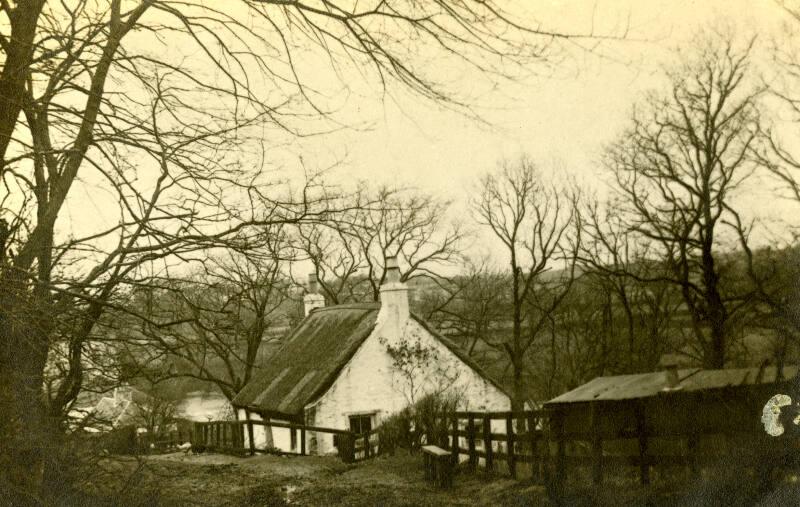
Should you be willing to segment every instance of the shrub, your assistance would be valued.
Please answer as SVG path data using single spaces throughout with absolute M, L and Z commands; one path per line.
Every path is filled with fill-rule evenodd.
M 446 446 L 449 434 L 451 420 L 460 403 L 460 397 L 453 394 L 430 394 L 423 397 L 412 405 L 385 419 L 377 429 L 380 446 L 380 452 L 392 454 L 399 448 L 412 450 L 418 448 L 424 443 Z
M 460 396 L 453 394 L 428 394 L 415 403 L 413 411 L 414 421 L 414 427 L 419 437 L 420 444 L 424 438 L 426 444 L 445 446 L 447 442 L 453 416 L 457 410 L 460 403 Z
M 411 409 L 408 407 L 397 413 L 393 414 L 383 421 L 377 429 L 379 441 L 379 448 L 381 453 L 394 454 L 397 448 L 410 449 L 415 446 L 414 437 L 412 430 L 412 418 Z

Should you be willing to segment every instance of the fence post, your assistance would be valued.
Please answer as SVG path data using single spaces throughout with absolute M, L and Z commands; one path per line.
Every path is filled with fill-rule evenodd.
M 254 432 L 253 423 L 248 414 L 247 425 L 250 455 L 252 456 L 255 455 L 255 451 Z
M 550 420 L 557 447 L 556 451 L 555 480 L 555 486 L 559 499 L 563 493 L 566 480 L 565 473 L 565 452 L 564 423 L 564 418 L 561 411 L 555 411 L 552 415 Z
M 355 434 L 351 432 L 347 432 L 339 434 L 339 450 L 342 456 L 342 460 L 346 463 L 353 463 L 355 460 Z
M 537 454 L 537 444 L 536 421 L 535 415 L 531 412 L 527 417 L 528 436 L 530 444 L 531 454 L 531 476 L 534 481 L 539 478 L 539 460 Z
M 459 429 L 458 418 L 456 415 L 453 415 L 452 420 L 452 441 L 451 452 L 452 456 L 453 466 L 457 466 L 459 459 L 459 437 L 458 433 Z
M 592 466 L 593 474 L 593 482 L 596 486 L 602 484 L 603 479 L 602 460 L 602 452 L 601 427 L 599 403 L 594 402 L 591 407 L 592 446 L 593 462 Z
M 486 472 L 491 474 L 493 467 L 493 445 L 491 431 L 491 420 L 488 415 L 484 415 L 482 424 L 483 426 L 483 439 L 484 443 Z
M 696 433 L 693 432 L 688 435 L 687 440 L 687 458 L 689 467 L 689 471 L 692 477 L 697 477 L 698 471 L 697 455 L 698 437 Z
M 243 453 L 244 447 L 244 442 L 242 428 L 243 430 L 243 425 L 241 422 L 237 421 L 233 427 L 235 436 L 235 445 L 237 449 L 237 453 Z
M 649 470 L 649 465 L 646 460 L 647 454 L 647 438 L 645 422 L 645 416 L 643 404 L 641 402 L 636 405 L 637 433 L 639 444 L 639 454 L 640 476 L 641 484 L 646 485 L 650 483 Z
M 478 462 L 475 445 L 475 439 L 476 433 L 474 416 L 471 412 L 468 417 L 467 432 L 468 445 L 469 457 L 469 462 L 470 468 L 474 470 L 477 466 L 477 462 Z
M 516 478 L 516 466 L 515 445 L 514 422 L 513 412 L 509 412 L 506 418 L 507 448 L 508 455 L 507 460 L 509 471 L 512 478 Z
M 301 455 L 305 455 L 306 453 L 306 431 L 305 426 L 301 426 L 300 431 L 300 443 Z

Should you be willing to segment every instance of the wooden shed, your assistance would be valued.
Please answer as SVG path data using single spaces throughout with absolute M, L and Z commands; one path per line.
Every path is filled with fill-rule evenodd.
M 735 456 L 756 457 L 766 449 L 786 449 L 786 443 L 766 434 L 762 420 L 765 405 L 776 394 L 795 392 L 794 382 L 798 372 L 798 366 L 783 367 L 763 366 L 759 368 L 708 370 L 697 368 L 678 369 L 673 367 L 663 371 L 639 374 L 599 377 L 546 403 L 545 407 L 551 411 L 551 423 L 557 442 L 584 441 L 584 463 L 593 463 L 595 482 L 602 480 L 602 466 L 613 463 L 637 465 L 641 468 L 641 482 L 649 482 L 649 466 L 665 464 L 696 465 Z M 558 453 L 569 463 L 569 452 L 561 443 Z

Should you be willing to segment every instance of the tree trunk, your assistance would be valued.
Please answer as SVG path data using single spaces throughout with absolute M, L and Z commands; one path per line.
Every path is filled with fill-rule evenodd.
M 49 327 L 45 315 L 24 299 L 25 293 L 4 297 L 0 325 L 4 350 L 0 362 L 0 438 L 3 442 L 0 452 L 0 488 L 7 490 L 25 505 L 40 497 L 43 477 L 44 458 L 49 444 L 53 442 L 42 394 L 44 370 L 47 357 Z M 6 276 L 4 281 L 16 277 Z
M 526 393 L 523 375 L 523 365 L 521 359 L 512 359 L 513 375 L 513 390 L 511 402 L 511 407 L 512 411 L 520 411 L 524 410 L 524 405 L 526 398 Z
M 726 356 L 726 326 L 728 315 L 719 290 L 719 278 L 712 253 L 711 234 L 707 233 L 708 239 L 703 249 L 702 255 L 704 288 L 705 292 L 704 296 L 707 316 L 710 329 L 710 341 L 704 362 L 707 368 L 716 369 L 724 368 Z
M 33 42 L 39 17 L 44 4 L 44 0 L 19 1 L 17 6 L 7 13 L 11 24 L 11 34 L 7 44 L 4 48 L 6 53 L 2 73 L 0 73 L 0 173 L 4 169 L 5 155 L 20 112 L 22 107 L 25 84 L 33 52 Z

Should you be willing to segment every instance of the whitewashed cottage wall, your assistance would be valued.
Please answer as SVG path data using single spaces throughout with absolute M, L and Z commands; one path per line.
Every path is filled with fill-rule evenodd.
M 314 407 L 315 418 L 313 423 L 318 426 L 349 429 L 349 415 L 374 414 L 373 425 L 379 424 L 383 418 L 406 407 L 411 401 L 408 380 L 393 367 L 391 355 L 387 352 L 387 344 L 404 339 L 412 343 L 418 339 L 423 347 L 428 347 L 435 352 L 437 364 L 434 369 L 419 373 L 414 379 L 414 384 L 422 386 L 416 394 L 416 400 L 425 393 L 441 391 L 446 386 L 447 392 L 461 393 L 465 410 L 510 410 L 510 401 L 508 396 L 466 364 L 415 320 L 410 317 L 396 329 L 390 320 L 381 315 L 373 332 L 345 366 L 333 384 L 319 400 L 306 408 Z M 331 435 L 319 435 L 317 439 L 317 453 L 333 452 L 333 440 Z M 431 378 L 435 373 L 445 371 L 449 380 Z

